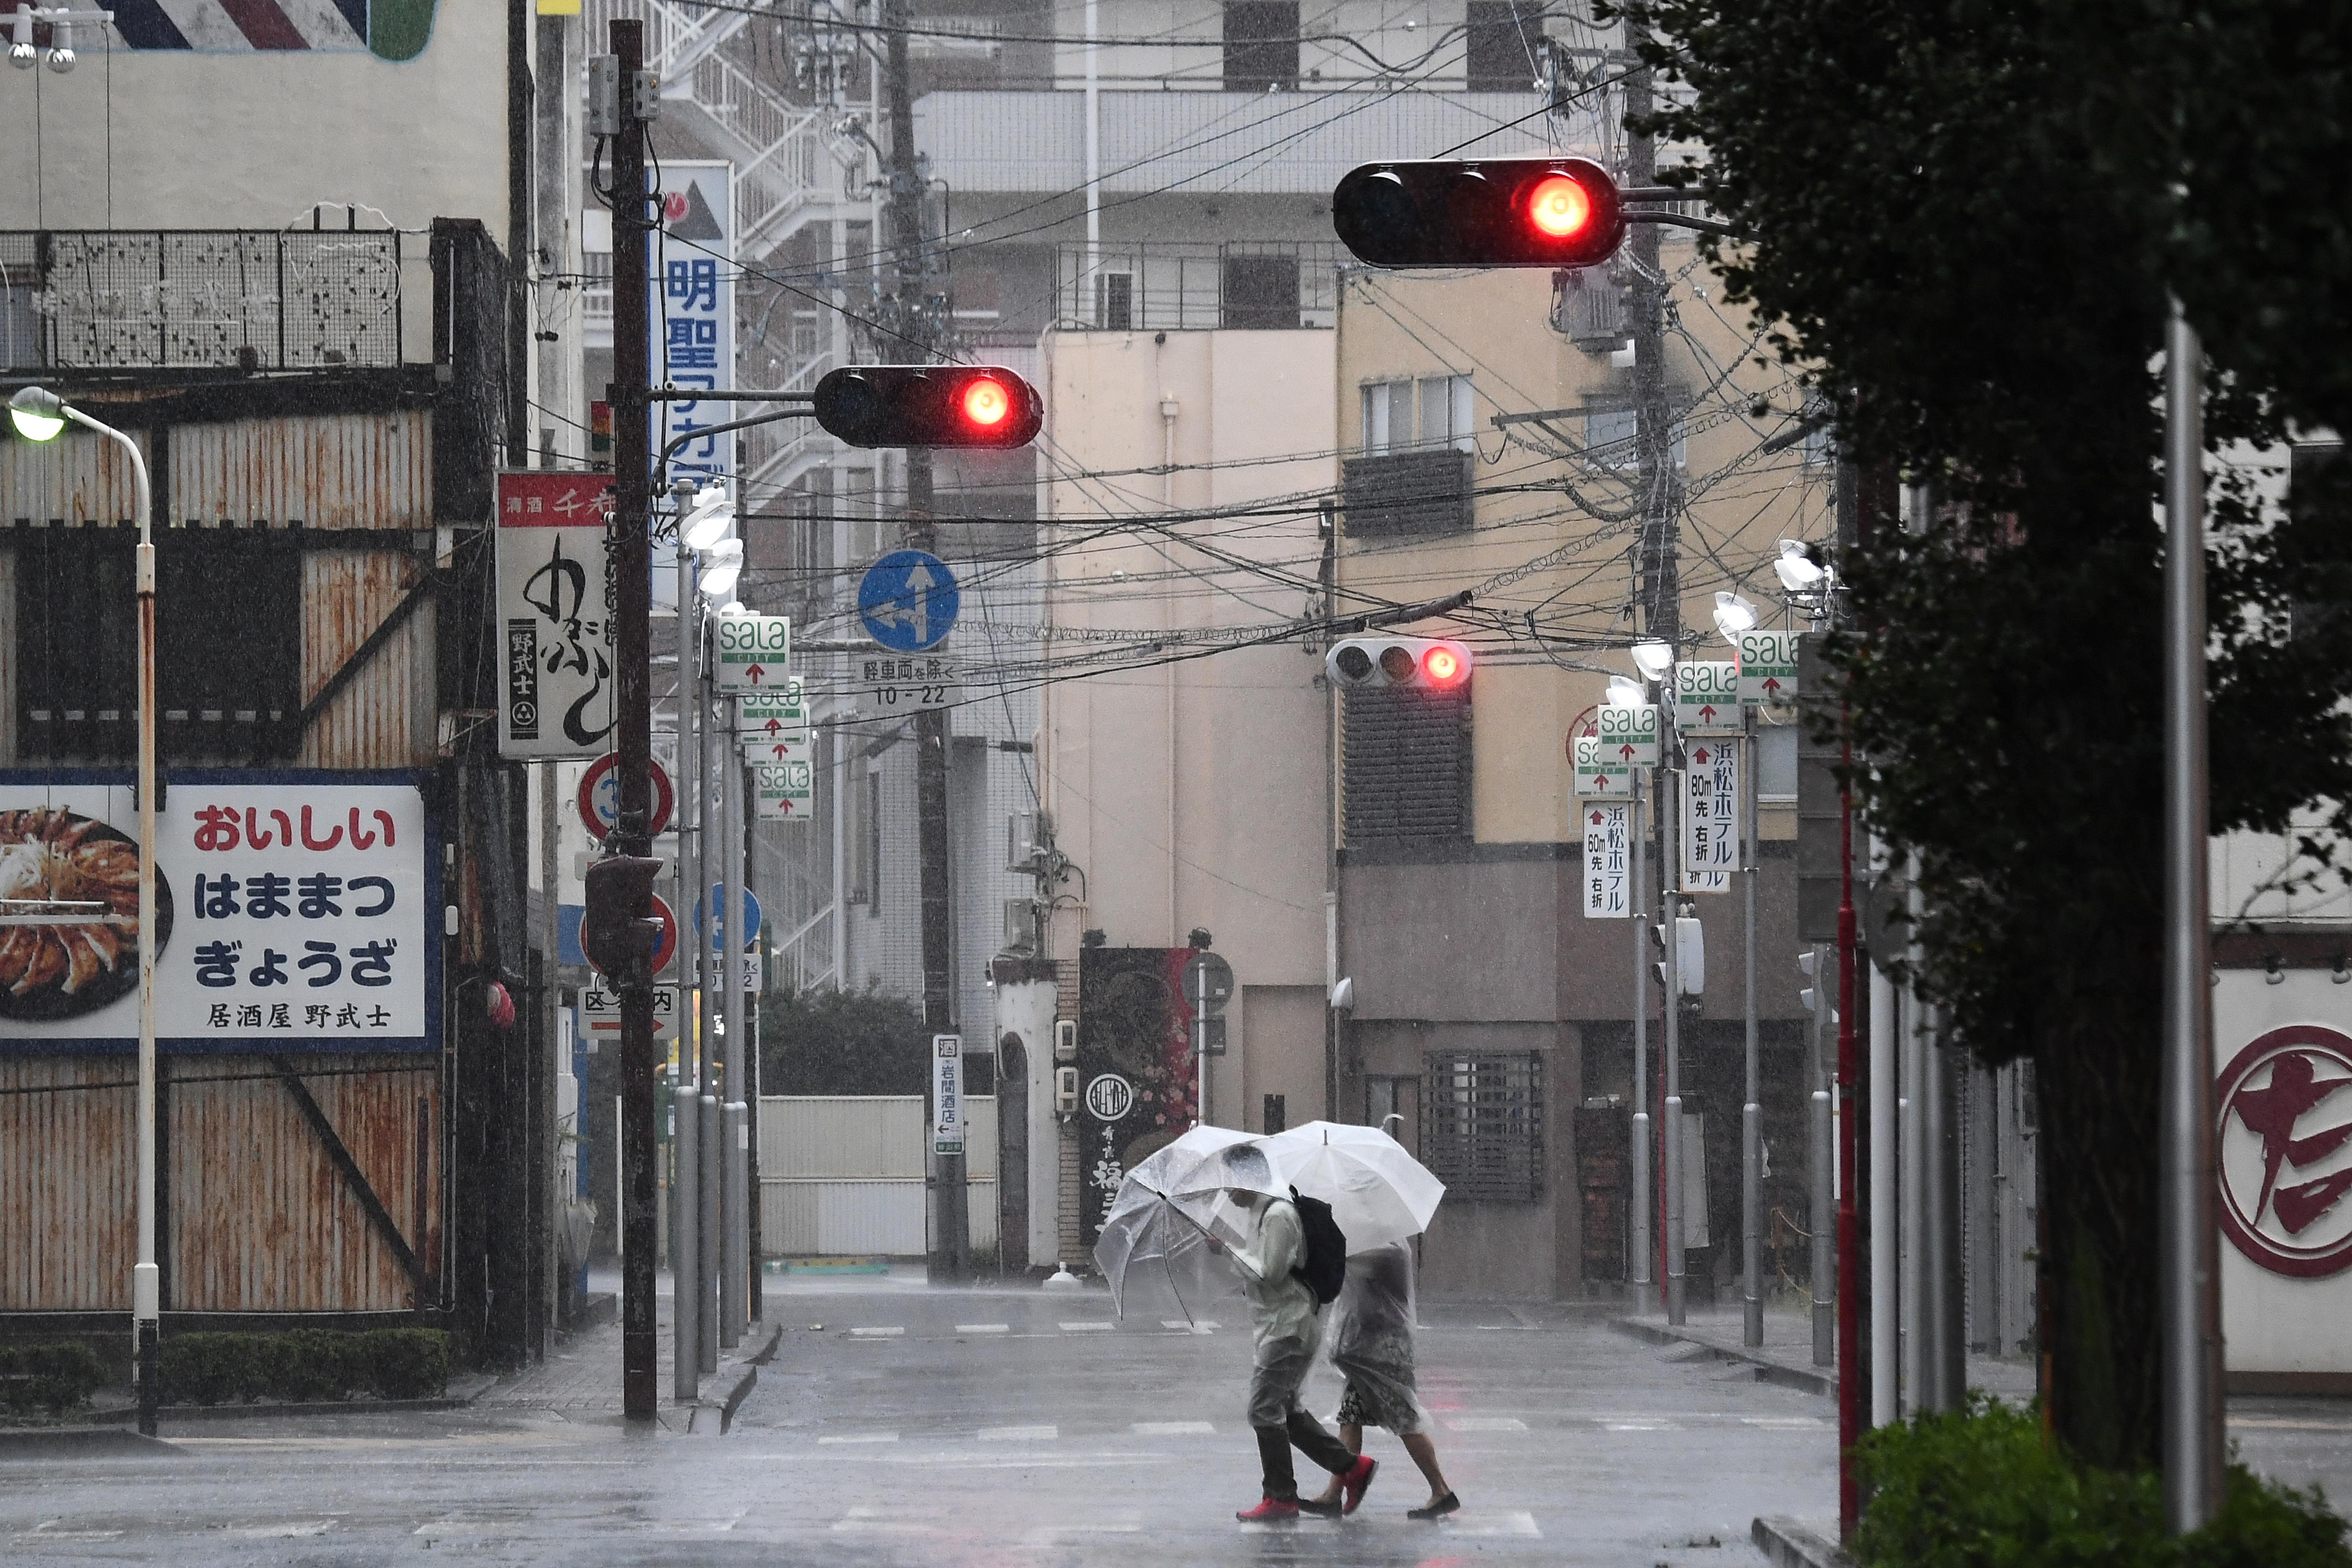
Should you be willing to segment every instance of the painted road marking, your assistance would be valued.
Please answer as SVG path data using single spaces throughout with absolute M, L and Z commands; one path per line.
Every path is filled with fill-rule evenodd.
M 1743 1424 L 1767 1429 L 1810 1429 L 1825 1427 L 1828 1424 L 1823 1418 L 1810 1416 L 1769 1417 L 1744 1416 L 1739 1418 Z
M 839 1445 L 896 1443 L 899 1440 L 899 1433 L 891 1432 L 824 1436 L 818 1438 L 819 1445 Z
M 983 1335 L 1004 1334 L 1009 1332 L 1009 1325 L 998 1323 L 994 1324 L 957 1324 L 954 1332 L 965 1335 Z
M 1220 1325 L 1213 1321 L 1161 1320 L 1161 1326 L 1166 1330 L 1199 1334 L 1207 1334 L 1214 1331 Z
M 981 1429 L 975 1436 L 982 1441 L 1051 1441 L 1058 1438 L 1058 1427 L 1052 1425 L 1036 1426 L 1016 1426 Z
M 1164 1436 L 1202 1435 L 1213 1435 L 1216 1429 L 1213 1423 L 1205 1421 L 1170 1421 L 1166 1422 L 1142 1422 L 1131 1424 L 1130 1430 L 1134 1435 L 1150 1436 Z
M 1528 1430 L 1526 1423 L 1519 1418 L 1501 1417 L 1460 1416 L 1447 1418 L 1444 1423 L 1450 1430 L 1462 1433 L 1479 1432 L 1523 1432 Z
M 1541 1532 L 1530 1513 L 1524 1511 L 1507 1511 L 1494 1514 L 1458 1513 L 1437 1521 L 1448 1534 L 1540 1538 Z
M 848 1331 L 853 1338 L 885 1338 L 904 1336 L 905 1331 L 904 1326 L 864 1327 L 853 1328 Z
M 1605 1429 L 1612 1431 L 1636 1432 L 1671 1432 L 1684 1430 L 1677 1423 L 1662 1421 L 1658 1422 L 1613 1422 L 1605 1424 Z
M 1058 1324 L 1059 1329 L 1066 1332 L 1111 1331 L 1115 1326 L 1110 1321 L 1063 1321 Z
M 291 1538 L 321 1536 L 334 1526 L 332 1518 L 287 1521 L 239 1528 L 233 1532 L 238 1535 L 254 1538 Z

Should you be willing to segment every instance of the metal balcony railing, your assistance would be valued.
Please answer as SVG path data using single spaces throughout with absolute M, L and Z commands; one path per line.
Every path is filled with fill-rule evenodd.
M 403 259 L 424 257 L 426 237 L 389 230 L 308 229 L 268 232 L 215 230 L 0 231 L 0 367 L 10 370 L 161 368 L 331 369 L 396 366 L 402 354 Z
M 1112 331 L 1330 328 L 1336 324 L 1338 268 L 1342 256 L 1336 242 L 1236 241 L 1233 242 L 1139 242 L 1058 247 L 1055 321 L 1064 330 Z

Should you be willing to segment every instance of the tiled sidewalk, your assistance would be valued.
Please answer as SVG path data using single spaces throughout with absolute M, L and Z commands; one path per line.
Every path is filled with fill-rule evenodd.
M 502 1380 L 473 1401 L 476 1408 L 547 1410 L 575 1417 L 620 1416 L 623 1411 L 622 1329 L 617 1320 L 562 1338 L 546 1362 Z M 656 1322 L 658 1422 L 665 1429 L 687 1431 L 697 1409 L 711 1410 L 722 1405 L 773 1341 L 773 1326 L 754 1321 L 739 1346 L 720 1352 L 718 1371 L 700 1377 L 700 1399 L 689 1405 L 673 1399 L 674 1338 L 668 1279 L 663 1276 L 657 1296 Z

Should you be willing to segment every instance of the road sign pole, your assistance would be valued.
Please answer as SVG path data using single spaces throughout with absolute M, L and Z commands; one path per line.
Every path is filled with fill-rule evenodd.
M 736 748 L 730 744 L 718 748 L 722 773 L 721 903 L 714 926 L 718 939 L 714 975 L 720 993 L 725 1068 L 717 1089 L 723 1108 L 740 1100 L 744 1082 L 741 959 L 745 913 L 741 895 L 743 771 Z M 730 1350 L 739 1343 L 745 1325 L 745 1281 L 740 1269 L 742 1215 L 736 1204 L 735 1142 L 731 1133 L 723 1137 L 718 1163 L 721 1173 L 720 1346 Z
M 1642 773 L 1635 773 L 1631 816 L 1633 857 L 1634 998 L 1634 1054 L 1631 1158 L 1633 1180 L 1630 1272 L 1637 1307 L 1645 1307 L 1652 1282 L 1652 1120 L 1648 1110 L 1648 993 L 1649 962 L 1646 950 L 1653 911 L 1647 882 L 1647 831 L 1642 806 L 1643 794 Z
M 1761 1290 L 1762 1155 L 1757 961 L 1757 910 L 1759 861 L 1758 794 L 1757 730 L 1754 709 L 1746 709 L 1740 762 L 1744 773 L 1743 850 L 1744 889 L 1744 1101 L 1742 1110 L 1742 1240 L 1744 1343 L 1751 1348 L 1763 1345 L 1764 1321 Z
M 692 814 L 699 809 L 703 774 L 700 763 L 707 725 L 699 699 L 698 556 L 680 541 L 677 549 L 676 682 L 677 800 L 676 804 L 679 849 L 676 869 L 677 910 L 688 911 L 703 883 L 698 823 Z M 698 1131 L 698 1116 L 674 1116 L 672 1184 L 677 1196 L 672 1242 L 674 1371 L 674 1398 L 690 1402 L 698 1397 L 700 1317 L 693 1308 L 692 1279 L 700 1253 L 694 1223 L 698 1217 L 699 1140 L 688 1129 Z M 682 998 L 692 998 L 698 984 L 700 957 L 696 933 L 682 931 L 677 977 Z M 706 1082 L 697 1056 L 699 1041 L 680 1037 L 680 1084 Z M 681 485 L 679 516 L 684 519 L 686 496 Z M 700 1016 L 689 1005 L 687 1016 Z
M 704 1093 L 713 1093 L 723 1071 L 724 1045 L 714 1027 L 719 994 L 707 946 L 711 868 L 722 858 L 718 838 L 719 805 L 711 773 L 714 757 L 724 749 L 712 735 L 716 653 L 709 617 L 703 617 L 698 635 L 698 675 L 694 684 L 698 716 L 695 791 L 698 855 L 690 931 L 680 932 L 685 951 L 691 952 L 698 1005 L 694 1015 L 699 1085 Z M 692 1190 L 704 1219 L 698 1232 L 699 1247 L 693 1260 L 693 1308 L 698 1323 L 697 1345 L 703 1371 L 716 1373 L 719 1320 L 716 1305 L 718 1152 L 716 1138 L 699 1142 Z

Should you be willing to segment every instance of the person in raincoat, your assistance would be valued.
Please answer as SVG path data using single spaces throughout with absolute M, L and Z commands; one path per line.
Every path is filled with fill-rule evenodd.
M 1407 1512 L 1410 1519 L 1436 1520 L 1462 1506 L 1442 1474 L 1425 1411 L 1419 1402 L 1415 1384 L 1413 1262 L 1411 1243 L 1401 1241 L 1349 1258 L 1346 1281 L 1333 1305 L 1328 1339 L 1332 1364 L 1346 1377 L 1345 1390 L 1338 1415 L 1340 1440 L 1351 1453 L 1360 1454 L 1366 1426 L 1381 1426 L 1397 1436 L 1430 1485 L 1429 1502 Z M 1336 1479 L 1317 1503 L 1339 1504 L 1345 1490 Z
M 1246 1523 L 1294 1519 L 1302 1511 L 1328 1515 L 1353 1510 L 1373 1477 L 1378 1462 L 1349 1450 L 1302 1407 L 1299 1395 L 1320 1341 L 1319 1304 L 1312 1289 L 1294 1271 L 1306 1258 L 1305 1235 L 1296 1205 L 1267 1194 L 1272 1173 L 1263 1152 L 1244 1144 L 1222 1152 L 1227 1199 L 1245 1215 L 1244 1241 L 1229 1254 L 1251 1305 L 1254 1349 L 1248 1417 L 1258 1445 L 1263 1472 L 1263 1500 L 1235 1516 Z M 1333 1500 L 1299 1500 L 1291 1452 L 1293 1445 L 1332 1474 Z

